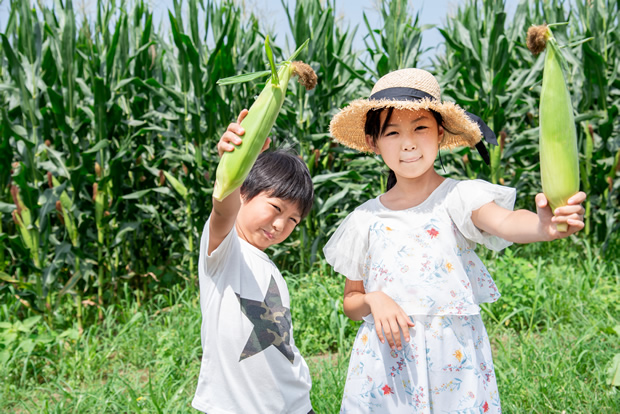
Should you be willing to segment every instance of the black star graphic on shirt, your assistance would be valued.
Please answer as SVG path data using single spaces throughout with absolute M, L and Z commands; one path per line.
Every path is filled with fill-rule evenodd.
M 242 310 L 254 326 L 249 338 L 240 356 L 240 361 L 259 353 L 273 345 L 293 364 L 294 356 L 290 343 L 290 331 L 292 323 L 291 320 L 290 310 L 282 305 L 281 296 L 276 282 L 272 275 L 264 300 L 262 302 L 244 298 L 237 294 Z

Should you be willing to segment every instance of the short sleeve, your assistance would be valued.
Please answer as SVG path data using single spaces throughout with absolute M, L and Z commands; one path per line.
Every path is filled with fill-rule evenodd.
M 363 233 L 363 229 L 359 225 L 358 211 L 355 211 L 348 215 L 336 230 L 324 247 L 323 252 L 328 263 L 333 267 L 335 271 L 345 276 L 350 280 L 359 281 L 363 280 L 363 271 L 365 258 L 368 248 L 368 235 Z
M 511 245 L 512 243 L 501 238 L 480 230 L 475 226 L 471 219 L 471 213 L 486 204 L 494 202 L 501 207 L 511 210 L 513 210 L 517 191 L 513 188 L 492 184 L 482 180 L 467 180 L 458 182 L 451 191 L 447 199 L 447 207 L 448 213 L 460 232 L 468 239 L 474 242 L 485 245 L 488 249 L 499 251 Z
M 209 225 L 210 217 L 204 227 L 201 242 L 199 258 L 200 270 L 200 274 L 207 276 L 213 275 L 217 270 L 221 263 L 226 261 L 232 253 L 232 250 L 240 248 L 236 232 L 235 226 L 232 227 L 231 230 L 220 244 L 212 253 L 207 255 L 209 238 Z

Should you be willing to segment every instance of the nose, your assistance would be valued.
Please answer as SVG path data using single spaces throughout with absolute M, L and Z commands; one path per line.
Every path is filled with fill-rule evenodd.
M 277 218 L 272 222 L 272 226 L 275 231 L 281 231 L 283 227 L 284 219 L 282 218 Z
M 411 151 L 416 149 L 416 145 L 415 140 L 411 137 L 407 136 L 406 138 L 405 136 L 402 142 L 402 149 L 405 151 Z

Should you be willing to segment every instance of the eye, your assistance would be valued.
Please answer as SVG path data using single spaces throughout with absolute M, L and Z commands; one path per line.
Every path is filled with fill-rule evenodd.
M 419 130 L 427 129 L 428 127 L 424 125 L 419 125 L 421 126 L 416 127 L 416 131 Z
M 298 224 L 298 220 L 295 218 L 291 217 L 290 219 L 295 225 Z
M 280 207 L 274 204 L 271 204 L 278 213 L 282 211 L 281 210 Z

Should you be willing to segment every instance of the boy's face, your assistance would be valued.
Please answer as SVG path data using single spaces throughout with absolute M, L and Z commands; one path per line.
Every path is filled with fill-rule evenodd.
M 301 219 L 299 208 L 296 203 L 278 198 L 268 196 L 263 191 L 249 201 L 245 201 L 241 196 L 241 206 L 235 224 L 238 235 L 244 240 L 261 250 L 265 250 L 268 247 L 284 241 L 289 236 Z

